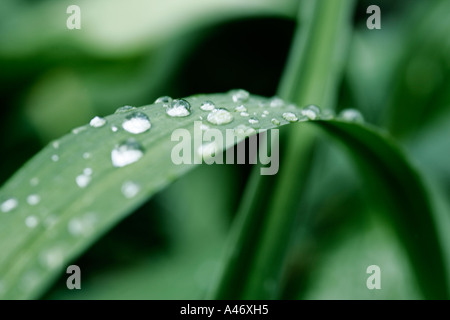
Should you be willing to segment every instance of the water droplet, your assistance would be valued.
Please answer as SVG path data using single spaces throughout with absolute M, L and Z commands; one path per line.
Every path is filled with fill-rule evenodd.
M 41 254 L 40 259 L 42 265 L 46 267 L 51 269 L 56 268 L 62 265 L 63 261 L 63 252 L 61 249 L 57 248 L 53 248 Z
M 130 111 L 135 110 L 136 108 L 132 106 L 126 105 L 127 106 L 120 107 L 113 113 L 117 114 L 126 113 Z
M 39 221 L 37 217 L 32 215 L 33 216 L 29 216 L 25 219 L 25 223 L 28 228 L 34 228 L 38 225 Z
M 320 110 L 317 106 L 313 105 L 309 105 L 301 110 L 301 115 L 306 117 L 311 120 L 314 120 L 318 118 L 320 114 Z
M 81 132 L 82 131 L 86 130 L 86 126 L 83 126 L 75 128 L 72 130 L 72 133 L 76 135 L 77 134 Z
M 240 134 L 244 137 L 251 135 L 257 132 L 256 131 L 254 128 L 241 124 L 242 125 L 238 125 L 235 129 L 234 127 L 234 132 Z
M 210 129 L 208 125 L 202 124 L 201 123 L 200 129 L 203 131 L 209 130 Z
M 86 151 L 83 155 L 84 160 L 85 159 L 89 159 L 91 156 L 91 154 L 87 152 Z
M 298 118 L 294 113 L 290 112 L 285 112 L 287 113 L 283 113 L 282 117 L 287 121 L 291 122 L 295 122 L 298 121 Z M 272 118 L 272 122 L 273 124 L 273 120 Z M 279 124 L 278 122 L 277 126 Z
M 129 199 L 132 198 L 137 195 L 140 190 L 140 186 L 134 182 L 128 181 L 124 183 L 123 184 L 121 188 L 122 193 L 125 197 Z
M 269 111 L 265 110 L 263 111 L 263 115 L 268 115 L 269 113 Z
M 151 125 L 150 120 L 147 115 L 141 112 L 133 112 L 132 114 L 128 115 L 122 125 L 123 129 L 130 133 L 135 134 L 139 134 L 144 132 L 150 129 Z
M 231 91 L 233 101 L 238 103 L 241 102 L 246 102 L 249 98 L 250 95 L 248 91 L 241 89 L 237 89 L 239 90 L 235 90 Z
M 239 105 L 241 106 L 237 106 L 235 109 L 236 112 L 246 112 L 247 110 L 247 108 L 243 105 Z
M 206 100 L 208 101 L 203 102 L 200 107 L 202 110 L 206 111 L 210 111 L 214 109 L 215 109 L 215 105 L 212 101 Z
M 75 180 L 76 180 L 76 184 L 81 188 L 85 188 L 90 182 L 91 181 L 91 177 L 87 175 L 83 174 L 77 176 Z
M 10 198 L 2 203 L 0 207 L 1 211 L 6 213 L 14 209 L 18 206 L 18 200 L 14 198 Z
M 33 206 L 38 204 L 40 201 L 40 196 L 36 194 L 32 194 L 27 197 L 27 200 L 28 204 Z
M 205 159 L 208 158 L 215 156 L 216 153 L 220 151 L 218 148 L 217 144 L 213 141 L 213 142 L 206 143 L 200 146 L 197 151 L 200 156 Z
M 242 112 L 239 114 L 243 117 L 248 117 L 249 115 L 250 114 L 246 112 Z
M 259 120 L 257 118 L 253 117 L 252 117 L 247 121 L 251 124 L 258 124 L 259 122 Z
M 35 177 L 30 180 L 30 185 L 33 186 L 37 186 L 39 183 L 39 179 Z
M 92 175 L 93 171 L 91 168 L 86 168 L 83 170 L 83 174 L 87 176 L 88 176 Z
M 355 109 L 352 109 L 348 108 L 350 109 L 345 109 L 340 112 L 338 117 L 341 119 L 348 121 L 354 122 L 358 122 L 360 123 L 364 122 L 364 118 L 360 112 L 361 111 L 359 111 Z
M 227 109 L 221 108 L 220 108 L 212 110 L 207 117 L 207 121 L 213 124 L 220 125 L 227 124 L 233 121 L 233 116 Z
M 54 149 L 58 149 L 59 147 L 59 141 L 54 141 L 53 140 L 52 145 Z
M 54 162 L 60 161 L 59 160 L 59 156 L 55 154 L 51 156 L 51 160 Z
M 335 116 L 334 112 L 332 110 L 326 109 L 321 112 L 321 119 L 328 120 L 333 119 Z
M 154 104 L 158 104 L 162 103 L 163 105 L 163 107 L 169 107 L 172 102 L 172 98 L 169 96 L 161 96 L 155 100 Z
M 93 232 L 95 228 L 94 227 L 97 220 L 94 214 L 90 213 L 89 213 L 81 217 L 72 218 L 67 224 L 68 232 L 74 236 L 81 236 L 79 235 L 89 236 Z
M 117 132 L 118 131 L 118 127 L 116 126 L 112 126 L 111 129 L 112 132 Z
M 183 99 L 177 99 L 173 100 L 170 106 L 166 110 L 167 115 L 171 116 L 172 117 L 185 117 L 190 115 L 191 111 L 191 107 L 188 101 L 187 101 Z
M 95 127 L 96 128 L 104 126 L 106 123 L 106 119 L 97 116 L 92 119 L 91 118 L 90 125 L 91 127 Z
M 277 125 L 277 126 L 280 125 L 280 121 L 278 119 L 274 118 L 271 119 L 272 124 Z
M 133 163 L 139 160 L 144 154 L 143 149 L 139 142 L 134 139 L 128 139 L 128 140 L 114 148 L 111 153 L 111 157 L 112 163 L 114 167 L 123 167 Z
M 284 104 L 284 100 L 280 99 L 282 98 L 276 97 L 272 97 L 270 101 L 270 104 L 269 104 L 271 108 L 278 108 L 283 106 Z

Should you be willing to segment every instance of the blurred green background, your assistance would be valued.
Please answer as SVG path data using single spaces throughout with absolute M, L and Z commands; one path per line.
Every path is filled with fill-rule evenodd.
M 4 182 L 46 144 L 96 116 L 106 116 L 122 105 L 138 106 L 151 103 L 160 95 L 181 97 L 199 93 L 223 92 L 235 88 L 245 88 L 252 93 L 268 96 L 275 94 L 291 44 L 299 2 L 295 0 L 187 0 L 153 1 L 136 0 L 56 1 L 2 0 L 0 6 L 0 87 L 2 100 L 0 135 L 0 183 Z M 450 194 L 450 19 L 450 2 L 445 0 L 378 1 L 358 1 L 353 19 L 354 28 L 347 57 L 345 72 L 340 85 L 338 108 L 359 108 L 367 121 L 388 130 L 402 144 L 413 161 L 426 176 L 440 209 L 447 217 Z M 195 299 L 204 297 L 219 264 L 227 236 L 251 167 L 246 165 L 201 166 L 157 195 L 112 230 L 73 263 L 82 269 L 82 290 L 67 291 L 64 273 L 44 297 L 50 299 Z M 314 152 L 314 162 L 301 209 L 308 212 L 307 218 L 300 221 L 286 271 L 283 297 L 289 299 L 411 299 L 421 298 L 404 251 L 393 230 L 377 215 L 376 195 L 366 197 L 361 180 L 344 151 L 321 135 Z M 373 263 L 382 268 L 382 290 L 367 290 L 365 269 Z M 68 30 L 66 9 L 71 3 L 81 7 L 81 30 Z M 366 9 L 371 3 L 381 7 L 381 30 L 368 30 Z M 171 200 L 176 193 L 178 201 Z

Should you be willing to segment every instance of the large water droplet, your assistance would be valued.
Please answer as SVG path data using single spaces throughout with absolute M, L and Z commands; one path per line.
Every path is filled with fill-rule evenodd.
M 139 160 L 144 154 L 143 149 L 139 142 L 134 139 L 128 139 L 128 140 L 114 148 L 111 153 L 111 157 L 112 163 L 114 167 L 123 167 L 133 163 Z
M 314 120 L 318 118 L 320 114 L 320 110 L 317 106 L 313 105 L 310 105 L 304 108 L 300 111 L 302 116 L 304 116 L 311 120 Z
M 257 118 L 253 117 L 252 117 L 247 121 L 251 124 L 258 124 L 259 122 L 259 120 Z
M 91 177 L 88 175 L 82 174 L 76 177 L 76 181 L 77 185 L 81 188 L 85 188 L 90 182 L 91 181 Z
M 126 105 L 127 106 L 119 107 L 115 112 L 115 114 L 126 113 L 130 111 L 135 110 L 136 108 L 132 106 Z
M 212 110 L 207 117 L 207 121 L 213 124 L 220 125 L 227 124 L 233 121 L 233 116 L 227 109 L 221 108 L 220 108 Z
M 151 125 L 150 120 L 146 114 L 141 112 L 134 112 L 127 116 L 126 115 L 126 119 L 122 124 L 123 129 L 130 133 L 135 134 L 139 134 L 144 132 L 150 129 Z
M 171 104 L 166 110 L 166 112 L 169 116 L 174 117 L 185 117 L 190 115 L 191 111 L 191 107 L 188 101 L 187 101 L 183 99 L 174 99 Z
M 355 109 L 345 109 L 340 112 L 338 117 L 341 119 L 348 121 L 361 123 L 364 122 L 364 118 L 360 112 L 361 111 L 359 111 Z
M 137 195 L 138 194 L 140 190 L 140 186 L 137 184 L 133 182 L 129 181 L 125 182 L 124 182 L 121 188 L 122 193 L 126 198 L 130 199 Z
M 212 101 L 206 100 L 208 101 L 203 102 L 200 107 L 202 110 L 206 111 L 210 111 L 214 109 L 215 109 L 215 105 Z
M 3 202 L 0 206 L 1 211 L 7 213 L 5 212 L 9 212 L 14 209 L 18 206 L 18 200 L 14 198 L 11 198 Z
M 233 101 L 238 103 L 241 102 L 246 102 L 249 98 L 250 95 L 248 91 L 241 89 L 237 89 L 239 90 L 235 90 L 231 91 Z
M 247 110 L 247 108 L 243 105 L 239 105 L 241 106 L 237 106 L 235 109 L 236 112 L 246 112 Z
M 96 128 L 104 126 L 106 123 L 106 119 L 97 116 L 92 119 L 91 118 L 90 125 L 91 127 L 95 127 Z
M 172 102 L 172 98 L 169 96 L 161 96 L 155 100 L 154 104 L 163 104 L 163 107 L 169 107 Z
M 28 216 L 25 220 L 25 225 L 29 228 L 34 228 L 38 225 L 39 221 L 37 217 L 32 215 L 30 216 Z
M 298 118 L 294 113 L 290 112 L 284 112 L 282 116 L 285 120 L 290 122 L 294 122 L 298 121 Z
M 27 200 L 28 204 L 33 206 L 38 204 L 40 201 L 40 196 L 36 194 L 32 194 L 27 197 Z

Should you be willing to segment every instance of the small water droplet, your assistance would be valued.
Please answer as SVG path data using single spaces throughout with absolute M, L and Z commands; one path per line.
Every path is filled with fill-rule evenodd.
M 2 203 L 0 207 L 1 211 L 6 213 L 9 212 L 14 209 L 18 206 L 18 200 L 14 198 L 10 198 Z
M 111 157 L 112 163 L 114 167 L 123 167 L 133 163 L 139 160 L 144 154 L 143 149 L 139 142 L 134 139 L 128 139 L 128 140 L 117 146 L 113 149 L 111 153 Z
M 111 129 L 112 132 L 117 132 L 118 131 L 118 127 L 116 126 L 112 126 Z
M 227 124 L 233 121 L 233 115 L 226 109 L 222 108 L 218 108 L 213 110 L 209 113 L 207 117 L 207 121 L 213 124 L 220 125 Z
M 139 134 L 144 132 L 150 129 L 151 125 L 150 120 L 146 114 L 141 112 L 133 112 L 132 114 L 128 115 L 122 125 L 123 129 L 130 133 L 135 134 Z
M 132 106 L 126 105 L 127 106 L 120 107 L 113 113 L 117 114 L 126 113 L 136 109 L 136 108 Z
M 350 109 L 345 109 L 340 112 L 338 118 L 348 121 L 361 123 L 364 122 L 364 118 L 360 112 L 359 110 L 348 108 Z
M 91 154 L 87 152 L 83 153 L 83 158 L 85 159 L 89 159 L 91 156 Z
M 92 175 L 93 171 L 91 168 L 86 168 L 83 170 L 83 174 L 87 176 L 88 176 Z
M 39 221 L 37 217 L 32 215 L 30 216 L 29 216 L 25 219 L 25 223 L 28 228 L 34 228 L 38 225 Z
M 320 110 L 317 106 L 313 105 L 310 105 L 304 108 L 300 111 L 302 116 L 304 116 L 311 120 L 314 120 L 318 118 L 320 114 Z
M 174 99 L 171 104 L 166 110 L 167 115 L 171 116 L 172 117 L 185 117 L 190 115 L 191 111 L 191 107 L 188 101 L 187 101 L 183 99 Z
M 91 177 L 87 175 L 83 174 L 77 176 L 75 180 L 76 180 L 76 184 L 81 188 L 85 188 L 90 182 L 91 181 Z
M 239 114 L 243 117 L 248 117 L 249 115 L 250 114 L 246 112 L 242 112 Z
M 210 129 L 208 125 L 202 124 L 201 123 L 200 129 L 203 131 L 209 130 Z
M 298 121 L 298 118 L 294 113 L 290 112 L 284 112 L 282 116 L 285 120 L 290 122 L 294 122 Z
M 60 161 L 59 160 L 59 156 L 55 154 L 51 156 L 51 160 L 54 162 Z
M 81 132 L 82 131 L 86 130 L 86 126 L 83 126 L 75 128 L 72 130 L 72 133 L 76 135 L 77 134 Z
M 140 190 L 140 186 L 134 182 L 128 181 L 124 183 L 123 184 L 121 188 L 122 193 L 126 198 L 130 199 L 137 195 L 138 194 Z
M 272 124 L 277 125 L 277 126 L 280 125 L 280 121 L 278 119 L 274 118 L 271 119 Z
M 333 111 L 329 109 L 326 109 L 321 112 L 321 119 L 328 120 L 332 119 L 336 116 L 335 115 Z
M 36 194 L 32 194 L 27 197 L 27 200 L 28 204 L 33 206 L 38 204 L 40 201 L 40 196 Z
M 158 104 L 162 103 L 163 105 L 163 107 L 169 107 L 172 102 L 172 98 L 169 96 L 161 96 L 155 100 L 154 104 Z
M 249 98 L 250 95 L 248 91 L 241 89 L 237 89 L 239 90 L 235 90 L 231 91 L 233 101 L 238 103 L 241 102 L 246 102 Z
M 281 99 L 281 98 L 274 96 L 276 97 L 272 97 L 270 101 L 270 104 L 269 104 L 271 108 L 279 108 L 285 105 L 284 100 Z
M 56 268 L 62 265 L 63 261 L 63 253 L 61 249 L 57 248 L 53 248 L 53 249 L 48 250 L 41 254 L 40 259 L 41 263 L 43 266 L 51 269 Z
M 215 109 L 215 105 L 212 101 L 206 100 L 208 101 L 203 102 L 200 107 L 202 110 L 206 111 L 210 111 L 214 109 Z
M 106 123 L 106 119 L 97 116 L 92 119 L 91 118 L 90 125 L 91 127 L 95 127 L 96 128 L 104 126 Z
M 95 224 L 97 220 L 94 214 L 90 213 L 87 214 L 81 217 L 72 218 L 67 224 L 68 232 L 74 236 L 78 236 L 82 235 L 85 236 L 89 236 L 94 230 Z
M 263 111 L 263 115 L 268 115 L 269 113 L 269 111 L 265 110 Z
M 54 141 L 53 140 L 52 145 L 54 149 L 58 149 L 59 147 L 59 141 Z
M 39 179 L 35 177 L 31 179 L 30 180 L 30 185 L 33 186 L 37 186 L 39 183 Z
M 247 110 L 247 108 L 243 105 L 239 105 L 241 106 L 237 106 L 235 109 L 236 112 L 246 112 Z
M 257 118 L 253 117 L 252 117 L 247 121 L 251 124 L 258 124 L 259 122 L 259 120 Z
M 235 129 L 234 127 L 234 132 L 238 134 L 240 134 L 244 137 L 251 135 L 256 133 L 256 130 L 254 128 L 241 124 L 242 125 L 238 125 Z
M 206 143 L 201 145 L 198 149 L 197 152 L 202 158 L 206 159 L 212 157 L 214 157 L 216 153 L 220 151 L 218 148 L 217 144 L 213 141 L 213 142 Z

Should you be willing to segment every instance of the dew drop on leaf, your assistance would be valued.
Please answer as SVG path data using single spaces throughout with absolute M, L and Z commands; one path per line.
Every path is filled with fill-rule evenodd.
M 85 188 L 90 182 L 91 181 L 91 177 L 89 175 L 85 175 L 84 173 L 82 174 L 77 176 L 75 180 L 76 180 L 76 184 L 81 188 Z
M 215 109 L 215 105 L 212 101 L 206 100 L 208 101 L 204 101 L 201 105 L 200 108 L 205 111 L 210 111 L 214 109 Z
M 258 124 L 259 122 L 259 120 L 257 118 L 253 117 L 252 117 L 247 121 L 251 124 Z
M 117 114 L 126 113 L 136 109 L 136 108 L 132 106 L 126 105 L 127 106 L 120 107 L 113 113 Z
M 294 122 L 298 121 L 298 118 L 294 113 L 290 112 L 284 112 L 282 116 L 285 120 L 290 122 Z M 272 119 L 272 124 L 273 123 L 276 124 L 273 121 L 275 119 Z M 277 126 L 279 123 L 278 121 L 278 123 Z
M 60 161 L 59 160 L 59 156 L 55 154 L 51 156 L 51 160 L 54 162 Z
M 250 95 L 248 91 L 242 89 L 239 89 L 231 91 L 232 97 L 233 102 L 239 103 L 246 102 L 249 98 Z
M 116 126 L 112 126 L 111 129 L 112 132 L 117 132 L 118 131 L 118 127 Z
M 284 104 L 284 100 L 280 99 L 282 98 L 277 97 L 273 97 L 273 99 L 272 97 L 269 104 L 271 108 L 279 108 L 283 106 Z
M 236 107 L 235 110 L 237 112 L 246 112 L 247 110 L 247 109 L 244 105 L 240 105 Z
M 280 125 L 280 121 L 278 119 L 274 118 L 271 119 L 272 124 L 277 125 L 277 126 Z
M 32 215 L 30 216 L 28 216 L 25 220 L 25 225 L 29 228 L 35 228 L 37 226 L 39 221 L 37 217 Z
M 95 127 L 96 128 L 104 126 L 106 123 L 106 119 L 97 116 L 92 119 L 91 118 L 90 125 L 91 127 Z
M 250 114 L 246 112 L 242 112 L 239 114 L 243 117 L 248 117 L 249 115 Z
M 146 114 L 141 112 L 134 112 L 129 115 L 127 115 L 125 120 L 122 124 L 123 129 L 128 132 L 134 134 L 139 134 L 144 132 L 150 129 L 151 128 L 151 124 L 150 120 Z
M 317 106 L 313 105 L 309 105 L 301 110 L 301 115 L 306 117 L 311 120 L 314 120 L 318 118 L 320 114 L 320 110 Z
M 163 107 L 167 107 L 171 105 L 172 102 L 172 98 L 169 96 L 161 96 L 155 100 L 154 104 L 163 104 Z
M 18 200 L 14 198 L 11 198 L 3 202 L 0 206 L 1 211 L 6 213 L 9 212 L 14 209 L 18 206 Z
M 220 125 L 227 124 L 233 121 L 233 116 L 227 109 L 223 108 L 218 108 L 213 110 L 209 113 L 207 117 L 207 121 L 211 123 L 216 125 Z
M 129 199 L 133 198 L 135 196 L 139 193 L 140 189 L 140 186 L 133 182 L 129 181 L 125 182 L 124 182 L 121 188 L 121 191 L 124 196 Z
M 362 115 L 358 110 L 348 108 L 350 109 L 345 109 L 340 112 L 338 118 L 342 119 L 343 120 L 354 122 L 358 122 L 360 123 L 364 122 L 364 119 Z
M 123 167 L 138 161 L 144 154 L 143 149 L 139 142 L 131 138 L 119 145 L 114 148 L 111 153 L 111 157 L 112 163 L 114 167 Z
M 185 117 L 190 115 L 191 111 L 191 107 L 188 101 L 187 101 L 183 99 L 174 99 L 171 104 L 166 110 L 167 115 L 171 117 Z
M 27 197 L 27 203 L 32 206 L 37 205 L 40 201 L 40 196 L 36 194 L 32 194 Z

